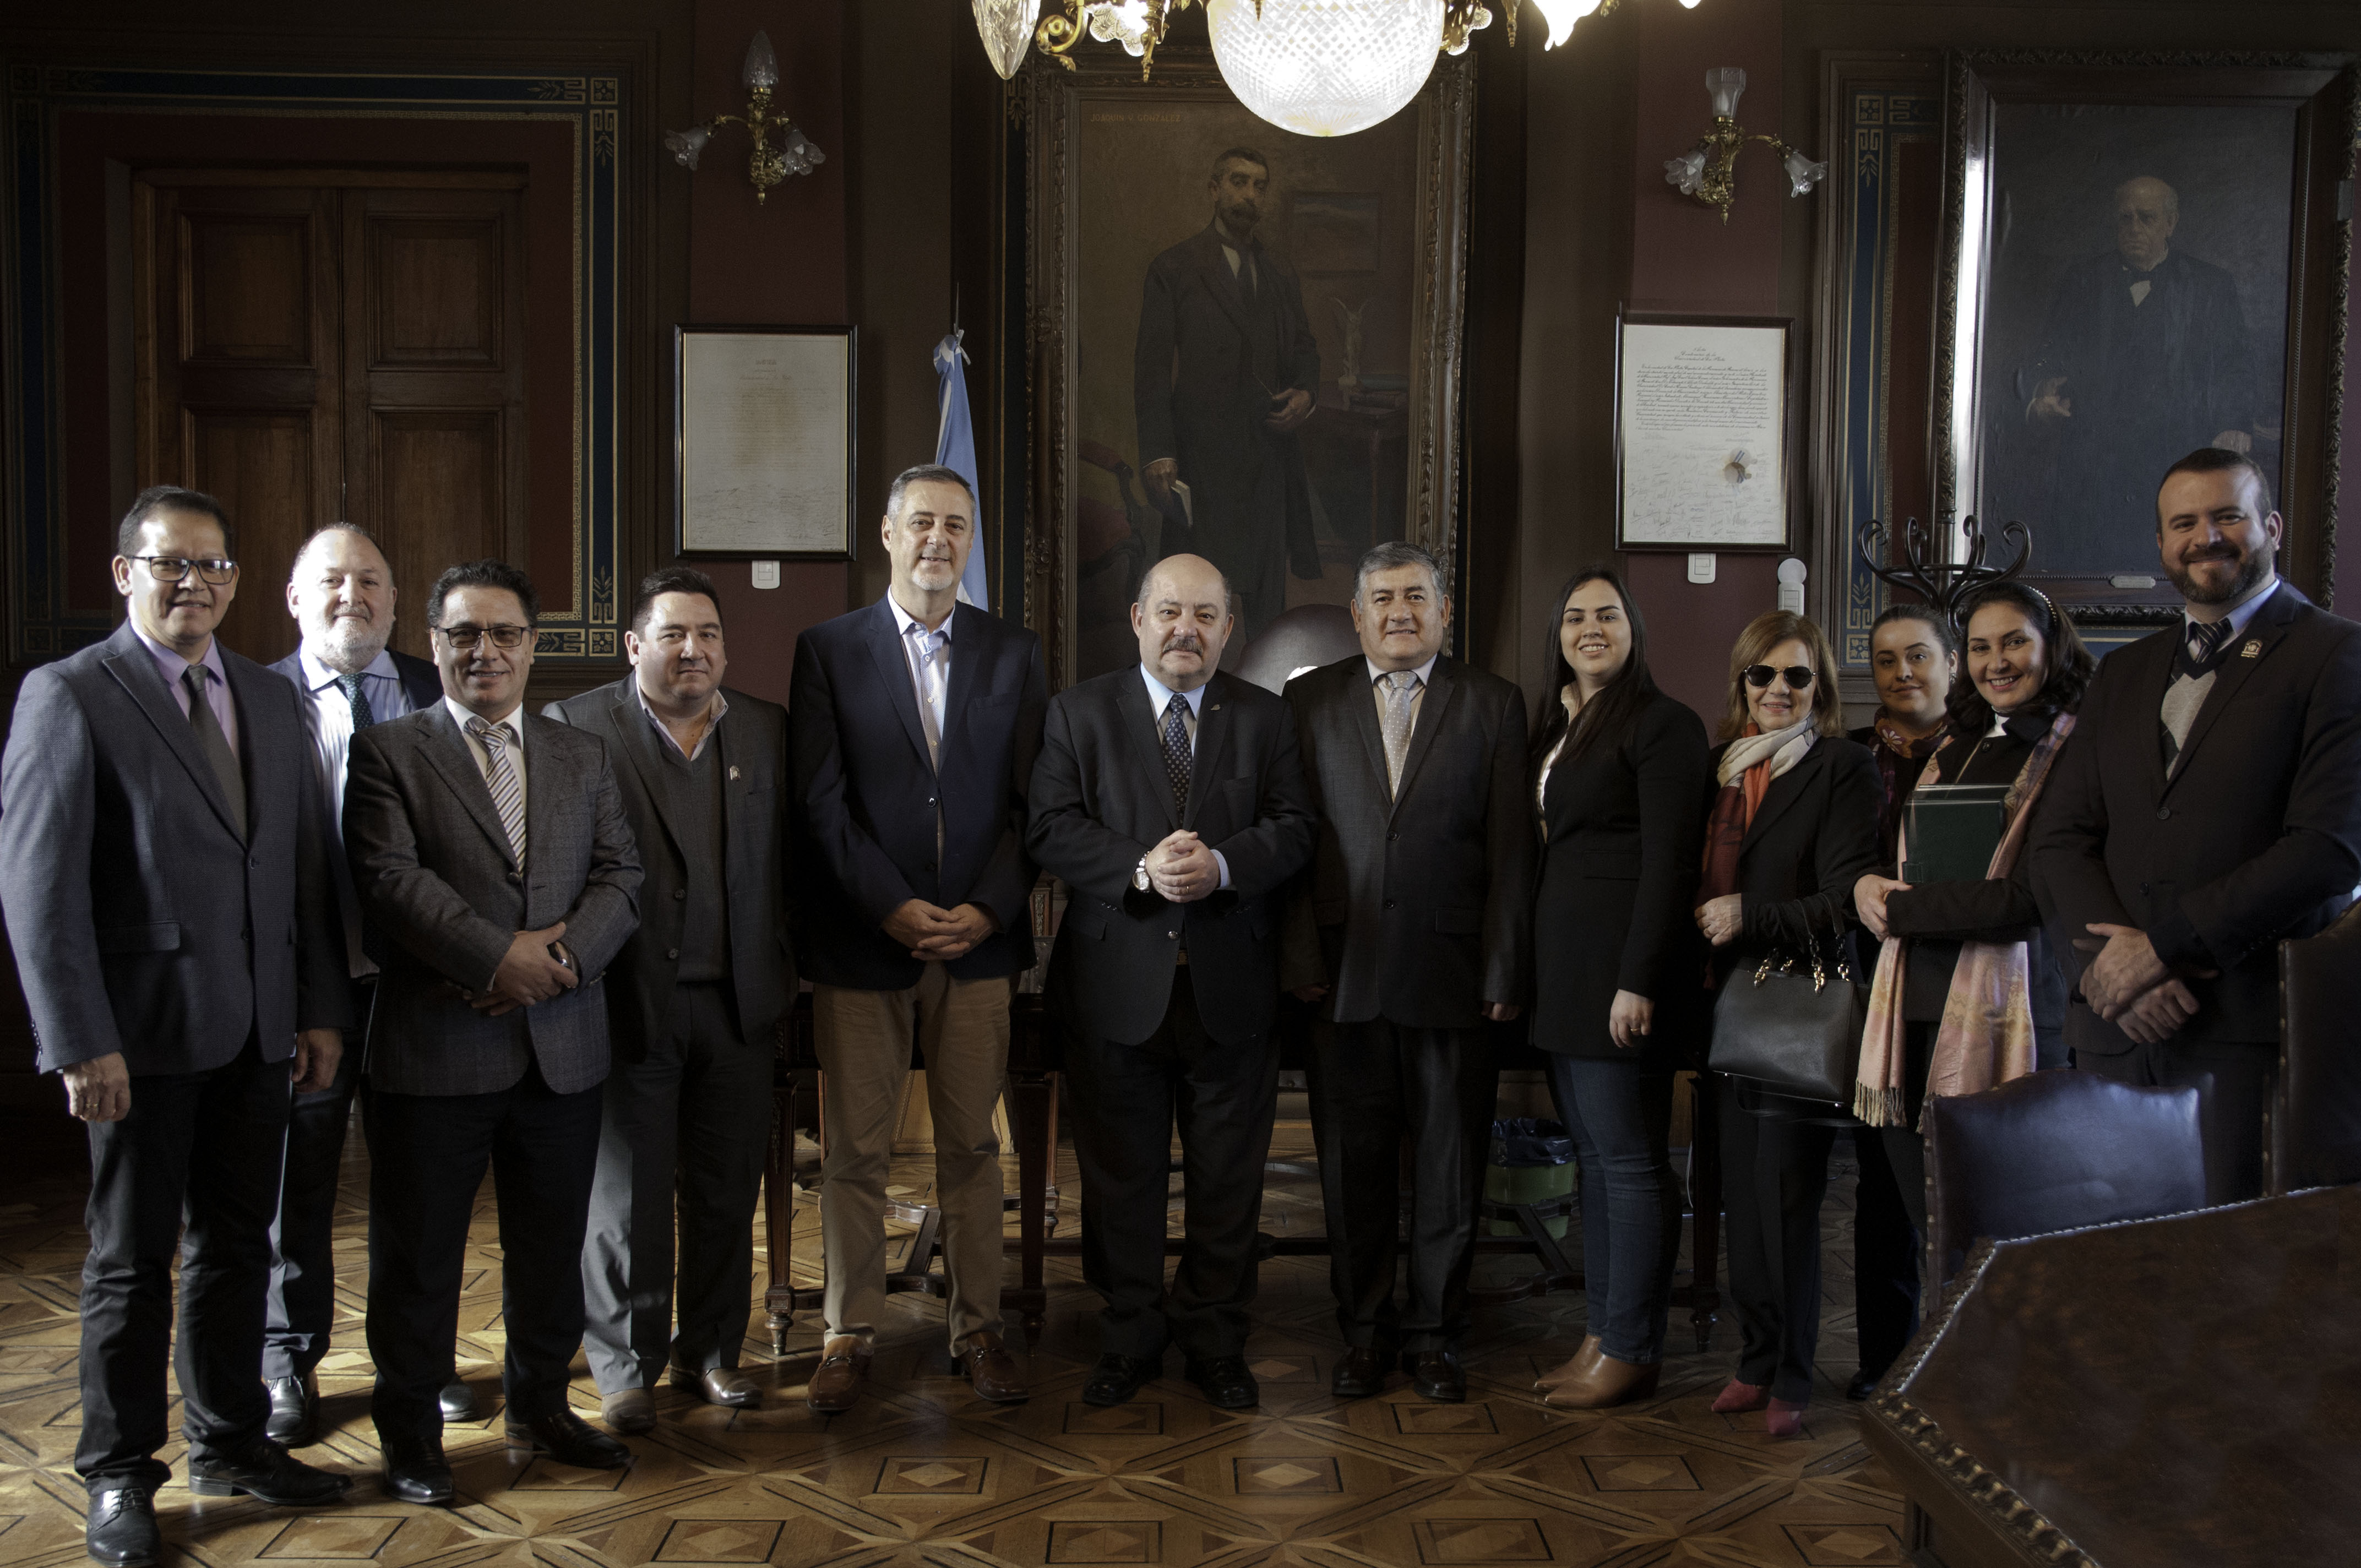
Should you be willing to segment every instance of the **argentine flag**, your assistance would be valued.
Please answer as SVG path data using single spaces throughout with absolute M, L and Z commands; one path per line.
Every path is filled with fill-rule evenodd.
M 963 332 L 956 330 L 939 343 L 933 356 L 939 374 L 939 424 L 935 462 L 960 474 L 978 498 L 973 521 L 973 540 L 958 596 L 961 600 L 991 611 L 974 437 L 964 376 Z

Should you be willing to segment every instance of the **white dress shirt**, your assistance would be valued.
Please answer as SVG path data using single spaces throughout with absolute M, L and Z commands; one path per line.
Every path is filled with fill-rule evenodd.
M 1159 751 L 1166 711 L 1174 696 L 1180 696 L 1185 704 L 1183 721 L 1192 759 L 1196 749 L 1200 713 L 1207 686 L 1201 685 L 1186 692 L 1176 692 L 1163 684 L 1143 661 L 1140 669 L 1157 732 Z M 1219 873 L 1218 888 L 1224 891 L 1231 886 L 1231 877 L 1226 860 L 1218 850 L 1212 850 Z
M 302 713 L 313 750 L 315 771 L 326 806 L 331 862 L 347 940 L 348 972 L 356 979 L 377 973 L 378 968 L 362 948 L 360 907 L 343 848 L 341 816 L 353 733 L 351 706 L 337 673 L 317 658 L 306 646 L 298 652 L 304 696 Z M 374 721 L 381 722 L 409 714 L 413 709 L 390 652 L 382 651 L 359 674 Z
M 948 685 L 951 655 L 950 634 L 953 617 L 947 614 L 939 627 L 930 630 L 906 610 L 889 591 L 886 598 L 896 620 L 906 660 L 908 666 L 932 762 L 939 768 L 939 748 L 946 723 Z
M 511 766 L 517 780 L 519 806 L 522 812 L 527 807 L 529 783 L 519 714 L 522 703 L 493 722 L 505 744 Z M 444 700 L 445 707 L 459 726 L 471 755 L 489 784 L 489 756 L 481 741 L 467 729 L 479 716 L 446 695 Z
M 1414 733 L 1424 694 L 1434 666 L 1440 656 L 1439 652 L 1423 663 L 1411 669 L 1416 680 L 1410 701 L 1411 729 Z M 1381 726 L 1387 707 L 1387 687 L 1385 678 L 1391 672 L 1381 669 L 1372 661 L 1365 660 Z
M 2225 649 L 2242 636 L 2256 615 L 2276 592 L 2279 580 L 2275 574 L 2250 593 L 2249 597 L 2222 618 L 2229 622 L 2230 630 L 2224 636 L 2223 645 Z M 2184 645 L 2188 641 L 2196 621 L 2185 609 L 2182 629 Z

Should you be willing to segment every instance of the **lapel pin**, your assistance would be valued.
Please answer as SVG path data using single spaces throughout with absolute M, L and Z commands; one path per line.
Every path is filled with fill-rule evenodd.
M 2258 638 L 2246 641 L 2241 652 L 2241 656 L 2247 659 L 2258 658 L 2263 645 Z
M 730 782 L 737 782 L 741 777 L 741 770 L 738 766 L 732 765 L 728 769 L 728 776 Z

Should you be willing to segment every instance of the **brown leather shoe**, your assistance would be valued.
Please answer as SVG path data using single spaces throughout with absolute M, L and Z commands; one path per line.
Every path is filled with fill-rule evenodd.
M 858 1399 L 873 1357 L 855 1336 L 832 1337 L 824 1344 L 822 1360 L 810 1376 L 807 1390 L 807 1405 L 817 1413 L 839 1413 L 851 1409 Z
M 1594 1333 L 1587 1333 L 1575 1355 L 1544 1374 L 1534 1382 L 1534 1388 L 1544 1392 L 1573 1377 L 1594 1356 L 1598 1354 L 1601 1343 L 1599 1336 Z
M 759 1387 L 737 1368 L 712 1368 L 698 1372 L 675 1365 L 668 1367 L 669 1380 L 674 1387 L 695 1393 L 707 1403 L 728 1408 L 752 1408 L 761 1405 Z
M 1621 1361 L 1594 1348 L 1586 1355 L 1577 1355 L 1574 1374 L 1550 1389 L 1543 1402 L 1551 1408 L 1596 1409 L 1610 1407 L 1647 1398 L 1654 1393 L 1661 1375 L 1661 1364 L 1641 1365 Z
M 997 1332 L 986 1332 L 974 1335 L 958 1354 L 958 1361 L 977 1397 L 994 1403 L 1024 1402 L 1030 1397 L 1027 1379 Z

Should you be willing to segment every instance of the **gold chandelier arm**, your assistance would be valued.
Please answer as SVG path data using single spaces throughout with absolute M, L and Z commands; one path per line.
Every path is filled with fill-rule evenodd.
M 1069 54 L 1082 37 L 1082 0 L 1067 0 L 1064 15 L 1052 14 L 1042 20 L 1036 33 L 1036 43 L 1043 54 L 1055 60 L 1069 71 L 1076 69 Z

